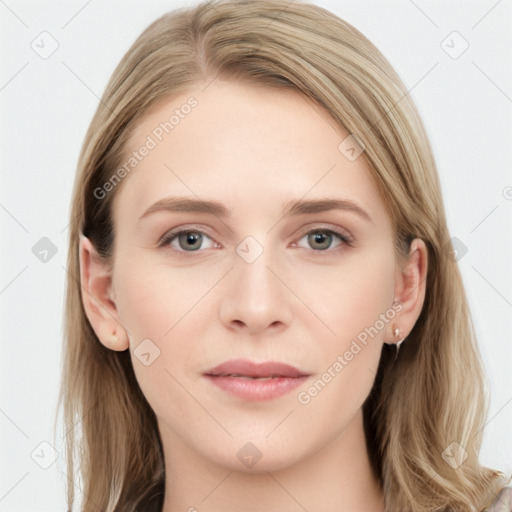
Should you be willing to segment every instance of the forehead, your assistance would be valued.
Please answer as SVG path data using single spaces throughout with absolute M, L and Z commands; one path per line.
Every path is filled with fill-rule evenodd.
M 279 206 L 292 199 L 339 195 L 357 201 L 378 216 L 386 215 L 365 158 L 348 158 L 345 149 L 348 133 L 331 118 L 326 110 L 292 89 L 280 89 L 216 80 L 205 88 L 201 86 L 174 97 L 163 99 L 149 109 L 135 127 L 125 151 L 123 164 L 133 163 L 126 166 L 127 172 L 116 199 L 114 208 L 118 214 L 142 214 L 144 209 L 167 195 L 175 195 L 219 199 L 234 210 L 242 202 L 246 207 L 260 208 L 267 205 Z

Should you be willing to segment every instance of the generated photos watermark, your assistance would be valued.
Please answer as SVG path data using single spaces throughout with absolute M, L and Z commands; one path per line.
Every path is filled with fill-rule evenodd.
M 361 331 L 351 343 L 349 347 L 343 354 L 339 354 L 336 359 L 312 384 L 307 390 L 300 391 L 297 396 L 298 402 L 303 405 L 307 405 L 357 356 L 368 343 L 369 339 L 372 339 L 379 334 L 392 319 L 403 309 L 403 305 L 399 302 L 395 302 L 385 313 L 381 313 L 376 321 L 370 326 Z
M 190 97 L 179 108 L 175 108 L 173 112 L 167 120 L 162 122 L 152 130 L 151 134 L 147 136 L 144 142 L 137 150 L 133 151 L 129 158 L 123 163 L 103 185 L 94 189 L 93 194 L 96 199 L 100 200 L 105 198 L 109 192 L 115 189 L 118 184 L 154 149 L 162 142 L 166 135 L 172 132 L 191 112 L 199 103 L 195 97 Z

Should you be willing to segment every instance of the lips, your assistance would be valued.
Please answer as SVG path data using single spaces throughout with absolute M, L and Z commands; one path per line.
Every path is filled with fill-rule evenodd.
M 280 362 L 272 362 L 254 363 L 250 361 L 238 359 L 225 362 L 209 370 L 205 375 L 216 376 L 225 376 L 246 377 L 256 379 L 274 378 L 278 377 L 295 378 L 303 377 L 307 375 L 294 367 Z
M 287 393 L 301 384 L 309 375 L 290 365 L 278 362 L 272 362 L 254 363 L 250 361 L 238 359 L 225 362 L 205 372 L 204 376 L 212 383 L 226 392 L 248 401 L 257 401 L 274 399 Z

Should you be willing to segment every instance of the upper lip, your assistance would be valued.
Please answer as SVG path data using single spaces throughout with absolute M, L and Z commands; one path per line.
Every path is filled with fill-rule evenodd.
M 296 378 L 309 375 L 294 367 L 284 363 L 272 361 L 257 363 L 246 360 L 238 359 L 227 361 L 216 366 L 204 373 L 208 376 L 242 376 L 258 378 L 273 377 L 281 377 Z

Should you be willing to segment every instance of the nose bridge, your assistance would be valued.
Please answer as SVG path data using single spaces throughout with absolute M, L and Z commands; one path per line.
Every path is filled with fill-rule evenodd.
M 291 305 L 286 289 L 280 281 L 274 274 L 279 272 L 279 264 L 276 251 L 269 247 L 266 247 L 252 236 L 248 236 L 238 244 L 229 283 L 222 301 L 221 311 L 222 321 L 227 325 L 240 327 L 244 326 L 251 331 L 259 331 L 273 325 L 290 323 L 291 318 Z
M 275 253 L 268 243 L 268 237 L 265 241 L 265 246 L 253 237 L 248 235 L 236 248 L 237 259 L 235 258 L 235 277 L 238 281 L 237 287 L 240 287 L 241 296 L 258 303 L 261 310 L 266 307 L 269 302 L 275 299 L 276 294 L 280 291 L 276 289 L 279 284 L 269 269 L 277 266 L 276 257 Z

